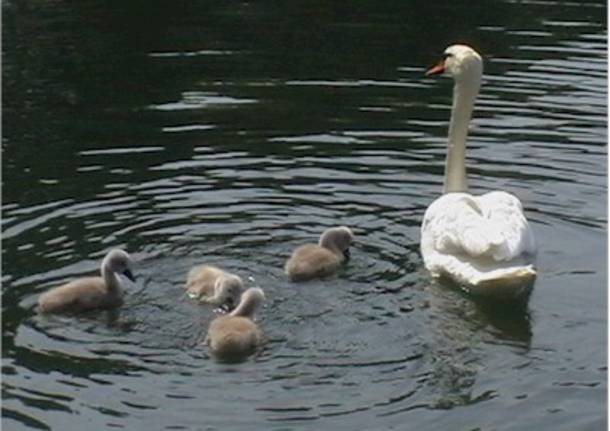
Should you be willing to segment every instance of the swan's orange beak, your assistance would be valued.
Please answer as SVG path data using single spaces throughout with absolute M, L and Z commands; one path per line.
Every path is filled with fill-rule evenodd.
M 434 66 L 427 71 L 425 75 L 427 76 L 432 75 L 436 75 L 444 73 L 445 70 L 444 59 L 441 59 L 438 64 Z

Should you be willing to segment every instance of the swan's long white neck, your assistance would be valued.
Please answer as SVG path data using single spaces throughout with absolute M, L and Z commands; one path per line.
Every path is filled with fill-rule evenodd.
M 476 73 L 456 78 L 453 93 L 453 101 L 448 139 L 448 150 L 446 160 L 443 193 L 458 192 L 466 192 L 468 188 L 467 185 L 465 155 L 468 130 L 476 98 L 480 89 L 481 81 L 480 73 Z

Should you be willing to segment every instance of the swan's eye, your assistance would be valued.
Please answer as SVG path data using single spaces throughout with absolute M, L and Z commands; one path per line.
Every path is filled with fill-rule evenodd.
M 442 59 L 445 60 L 448 58 L 455 56 L 451 53 L 445 53 L 442 55 Z

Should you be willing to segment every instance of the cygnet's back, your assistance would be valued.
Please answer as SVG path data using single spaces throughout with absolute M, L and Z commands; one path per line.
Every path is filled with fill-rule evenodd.
M 326 229 L 321 236 L 318 244 L 306 244 L 295 249 L 291 256 L 285 264 L 285 272 L 292 281 L 304 281 L 316 278 L 328 276 L 336 272 L 344 261 L 349 257 L 349 248 L 353 240 L 353 234 L 348 227 L 342 226 Z
M 212 321 L 209 328 L 207 336 L 207 342 L 214 356 L 221 361 L 230 362 L 242 360 L 253 353 L 259 348 L 263 341 L 263 335 L 257 324 L 253 320 L 255 311 L 264 298 L 264 294 L 261 288 L 250 288 L 242 295 L 240 303 L 236 309 L 228 315 L 219 317 Z
M 199 265 L 191 269 L 188 275 L 186 285 L 187 293 L 190 297 L 199 299 L 200 301 L 220 306 L 225 305 L 232 309 L 238 303 L 244 288 L 242 279 L 238 276 L 230 273 L 212 265 Z
M 121 281 L 116 274 L 122 274 L 134 282 L 134 278 L 131 269 L 132 262 L 130 256 L 122 250 L 114 249 L 107 254 L 101 264 L 101 276 L 95 277 L 85 277 L 77 279 L 43 293 L 38 300 L 38 311 L 45 313 L 76 312 L 99 308 L 104 309 L 113 308 L 119 306 L 123 303 Z

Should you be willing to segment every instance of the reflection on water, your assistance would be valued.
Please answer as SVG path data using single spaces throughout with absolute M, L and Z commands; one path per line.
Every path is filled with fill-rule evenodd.
M 400 429 L 407 422 L 417 429 L 599 429 L 606 420 L 606 265 L 606 59 L 605 2 L 482 2 L 471 8 L 434 3 L 340 6 L 319 2 L 268 6 L 245 3 L 224 8 L 197 1 L 174 6 L 152 1 L 144 11 L 126 3 L 110 8 L 94 1 L 72 5 L 56 1 L 5 5 L 3 81 L 3 290 L 3 424 L 12 429 L 76 429 L 87 423 L 96 429 L 221 429 L 288 429 Z M 520 308 L 476 301 L 456 289 L 429 279 L 418 252 L 422 212 L 440 194 L 451 96 L 450 80 L 429 80 L 422 73 L 448 43 L 460 40 L 472 44 L 485 54 L 485 79 L 475 112 L 468 152 L 469 180 L 475 193 L 499 188 L 515 193 L 523 202 L 539 243 L 539 276 L 529 302 Z M 201 343 L 214 311 L 184 296 L 185 277 L 191 267 L 202 262 L 220 265 L 264 288 L 267 297 L 259 319 L 269 341 L 258 355 L 240 365 L 217 364 Z M 120 310 L 72 316 L 38 316 L 33 310 L 40 293 L 71 278 L 96 272 L 101 258 L 110 247 L 125 247 L 138 259 L 138 278 Z M 352 226 L 357 238 L 350 262 L 336 277 L 297 285 L 288 282 L 281 268 L 294 246 L 315 240 L 325 228 L 340 224 Z

